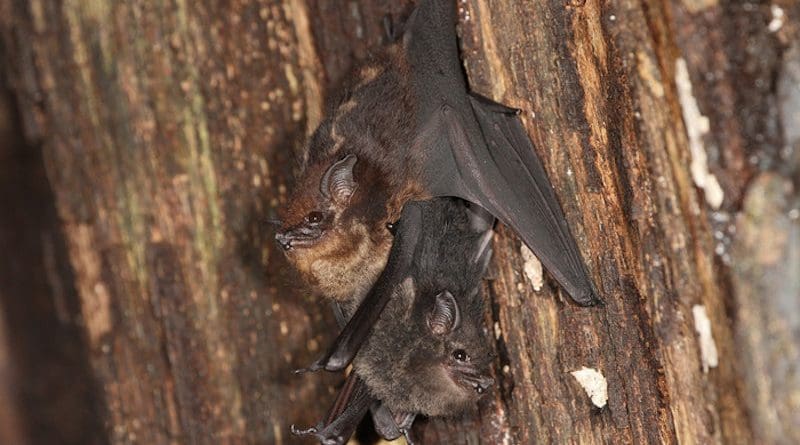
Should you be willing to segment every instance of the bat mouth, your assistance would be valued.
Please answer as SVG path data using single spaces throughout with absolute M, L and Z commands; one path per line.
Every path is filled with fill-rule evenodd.
M 475 367 L 467 364 L 452 364 L 449 369 L 451 379 L 459 386 L 467 390 L 473 391 L 479 395 L 484 393 L 494 384 L 494 380 L 490 377 L 482 375 Z
M 305 248 L 315 245 L 325 233 L 325 231 L 318 228 L 313 228 L 302 227 L 298 228 L 279 232 L 275 235 L 275 239 L 279 246 L 285 251 L 290 251 L 296 248 Z

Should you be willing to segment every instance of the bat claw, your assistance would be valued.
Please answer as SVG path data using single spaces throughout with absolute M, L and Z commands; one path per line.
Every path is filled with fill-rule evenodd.
M 330 431 L 331 426 L 324 427 L 321 422 L 318 426 L 305 429 L 298 429 L 293 423 L 290 427 L 292 434 L 299 437 L 310 436 L 314 436 L 319 440 L 321 445 L 343 445 L 348 438 L 336 433 L 336 430 Z
M 316 372 L 324 368 L 320 365 L 318 360 L 308 367 L 304 368 L 300 368 L 293 371 L 294 375 L 299 375 L 311 372 Z
M 312 427 L 305 429 L 298 429 L 293 423 L 290 427 L 291 433 L 296 436 L 304 436 L 308 435 L 317 434 L 319 430 L 318 429 L 317 427 Z

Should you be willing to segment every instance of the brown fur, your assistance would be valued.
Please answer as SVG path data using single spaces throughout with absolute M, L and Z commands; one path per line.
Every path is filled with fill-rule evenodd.
M 329 116 L 322 122 L 309 142 L 309 158 L 287 207 L 280 212 L 284 231 L 304 224 L 304 219 L 312 211 L 332 212 L 335 216 L 332 228 L 326 231 L 313 245 L 293 248 L 286 255 L 306 282 L 324 295 L 338 300 L 359 299 L 374 282 L 385 264 L 392 239 L 385 224 L 397 221 L 404 204 L 409 200 L 427 198 L 417 180 L 420 160 L 410 148 L 415 133 L 414 104 L 411 98 L 407 63 L 402 52 L 393 46 L 353 71 L 353 77 L 344 83 L 341 96 L 335 100 Z M 348 154 L 354 154 L 358 159 L 353 169 L 356 191 L 346 206 L 337 206 L 320 194 L 320 183 L 328 168 Z
M 480 290 L 481 278 L 485 272 L 486 261 L 468 261 L 491 251 L 480 241 L 486 232 L 473 232 L 473 225 L 465 206 L 460 201 L 443 198 L 421 204 L 423 216 L 419 238 L 409 276 L 392 290 L 392 295 L 371 333 L 359 351 L 353 363 L 355 371 L 365 382 L 373 395 L 394 413 L 419 413 L 431 416 L 445 416 L 457 414 L 473 406 L 481 394 L 455 381 L 459 378 L 452 352 L 459 349 L 464 350 L 470 357 L 469 362 L 477 374 L 487 377 L 491 351 L 485 334 L 483 300 Z M 453 328 L 437 333 L 431 327 L 429 320 L 435 306 L 436 295 L 445 289 L 454 296 L 461 314 L 460 323 Z M 358 306 L 357 302 L 345 306 L 347 313 L 352 314 Z

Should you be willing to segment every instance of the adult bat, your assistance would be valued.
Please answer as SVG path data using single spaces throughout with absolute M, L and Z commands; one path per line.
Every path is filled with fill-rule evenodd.
M 309 159 L 282 215 L 282 225 L 275 237 L 304 278 L 325 295 L 340 300 L 361 299 L 385 265 L 393 238 L 386 227 L 397 219 L 405 202 L 452 195 L 479 205 L 513 229 L 578 305 L 592 305 L 600 302 L 544 170 L 515 110 L 468 92 L 457 48 L 455 0 L 422 0 L 408 19 L 402 37 L 356 69 L 349 80 L 345 81 L 335 105 L 313 135 L 309 144 Z
M 380 317 L 355 358 L 354 369 L 326 421 L 315 428 L 294 432 L 302 434 L 315 434 L 325 445 L 345 442 L 371 402 L 376 426 L 383 436 L 391 439 L 402 433 L 407 437 L 415 415 L 448 416 L 457 414 L 473 404 L 493 382 L 487 375 L 491 354 L 483 321 L 483 308 L 480 284 L 491 255 L 491 220 L 480 209 L 470 208 L 461 200 L 440 198 L 425 202 L 408 202 L 402 214 L 387 266 L 362 304 L 345 303 L 345 313 L 379 313 Z M 374 408 L 378 399 L 389 415 L 379 416 Z M 367 388 L 372 401 L 363 396 L 363 387 Z M 374 309 L 384 303 L 385 310 Z

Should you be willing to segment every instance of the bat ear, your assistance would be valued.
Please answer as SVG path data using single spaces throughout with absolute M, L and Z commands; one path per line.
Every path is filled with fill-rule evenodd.
M 333 200 L 337 204 L 346 204 L 352 196 L 356 189 L 357 185 L 354 180 L 353 171 L 354 166 L 357 160 L 357 156 L 349 154 L 333 164 L 325 173 L 322 178 L 320 185 L 320 193 L 327 199 Z
M 444 335 L 449 333 L 456 329 L 460 322 L 460 312 L 455 299 L 451 293 L 446 290 L 436 295 L 434 307 L 428 317 L 428 327 L 434 335 Z

